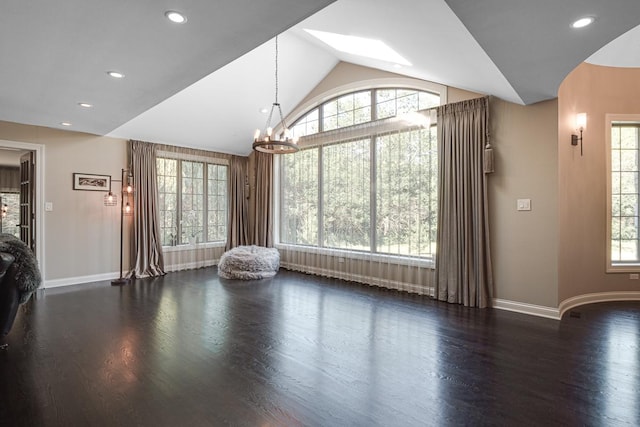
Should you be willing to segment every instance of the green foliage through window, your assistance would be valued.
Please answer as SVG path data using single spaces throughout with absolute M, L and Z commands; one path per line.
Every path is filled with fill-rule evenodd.
M 389 122 L 385 121 L 385 132 L 379 133 L 378 122 L 374 117 L 380 120 L 433 107 L 439 105 L 439 96 L 432 93 L 401 89 L 376 89 L 342 95 L 323 104 L 301 118 L 292 128 L 299 127 L 299 136 L 309 135 L 310 122 L 316 132 L 331 131 L 371 121 L 368 136 L 335 141 L 325 145 L 320 144 L 280 158 L 280 243 L 287 244 L 359 251 L 402 256 L 432 258 L 436 253 L 437 215 L 437 143 L 435 125 L 428 128 L 412 127 L 397 121 L 392 132 L 388 130 Z
M 227 166 L 223 165 L 166 158 L 157 158 L 158 193 L 160 232 L 163 246 L 169 246 L 226 240 L 227 214 Z

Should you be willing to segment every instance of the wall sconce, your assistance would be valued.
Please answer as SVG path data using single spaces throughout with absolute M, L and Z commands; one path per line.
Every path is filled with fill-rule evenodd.
M 581 149 L 581 157 L 583 154 L 583 147 L 582 143 L 583 137 L 583 131 L 586 127 L 587 121 L 587 113 L 577 113 L 575 119 L 576 130 L 579 130 L 580 136 L 573 134 L 571 136 L 571 146 L 577 146 L 579 140 Z

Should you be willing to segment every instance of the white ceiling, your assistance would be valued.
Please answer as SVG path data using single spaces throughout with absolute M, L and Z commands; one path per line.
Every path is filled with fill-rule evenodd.
M 267 0 L 258 2 L 247 0 L 136 0 L 59 0 L 4 0 L 0 21 L 0 120 L 58 128 L 63 121 L 71 122 L 70 130 L 186 146 L 244 155 L 250 153 L 253 130 L 265 124 L 266 116 L 258 110 L 270 106 L 274 99 L 274 35 L 280 34 L 280 75 L 279 100 L 286 116 L 340 60 L 496 96 L 516 103 L 529 104 L 555 97 L 563 78 L 582 61 L 603 65 L 640 67 L 640 2 L 633 0 L 604 1 L 600 0 L 485 0 L 478 2 L 459 0 Z M 413 64 L 398 70 L 389 63 L 339 53 L 309 36 L 303 28 L 374 38 L 384 41 Z M 164 19 L 164 11 L 171 9 L 186 13 L 188 22 L 179 26 Z M 583 15 L 596 16 L 595 24 L 576 31 L 569 24 Z M 126 74 L 123 80 L 112 80 L 104 72 L 114 69 Z M 78 107 L 78 102 L 93 103 L 91 110 Z

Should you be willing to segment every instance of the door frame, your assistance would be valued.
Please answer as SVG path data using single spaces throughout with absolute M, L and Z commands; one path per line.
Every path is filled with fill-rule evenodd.
M 45 246 L 45 223 L 44 219 L 45 191 L 44 179 L 45 163 L 45 145 L 32 143 L 4 140 L 0 139 L 0 148 L 10 148 L 30 151 L 34 151 L 36 160 L 35 175 L 35 189 L 36 193 L 35 202 L 35 210 L 36 214 L 35 223 L 36 231 L 35 236 L 36 242 L 36 256 L 44 284 L 46 275 L 45 274 L 44 250 Z

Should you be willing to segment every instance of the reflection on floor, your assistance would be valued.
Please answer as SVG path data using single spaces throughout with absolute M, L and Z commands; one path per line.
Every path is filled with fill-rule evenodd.
M 0 425 L 110 425 L 197 426 L 201 425 L 298 426 L 587 425 L 640 424 L 640 312 L 638 303 L 611 303 L 580 307 L 560 322 L 497 310 L 480 310 L 434 302 L 425 298 L 285 271 L 268 280 L 248 282 L 219 279 L 214 267 L 140 280 L 124 288 L 110 286 L 109 282 L 48 290 L 21 308 L 16 324 L 7 338 L 10 348 L 0 354 Z

